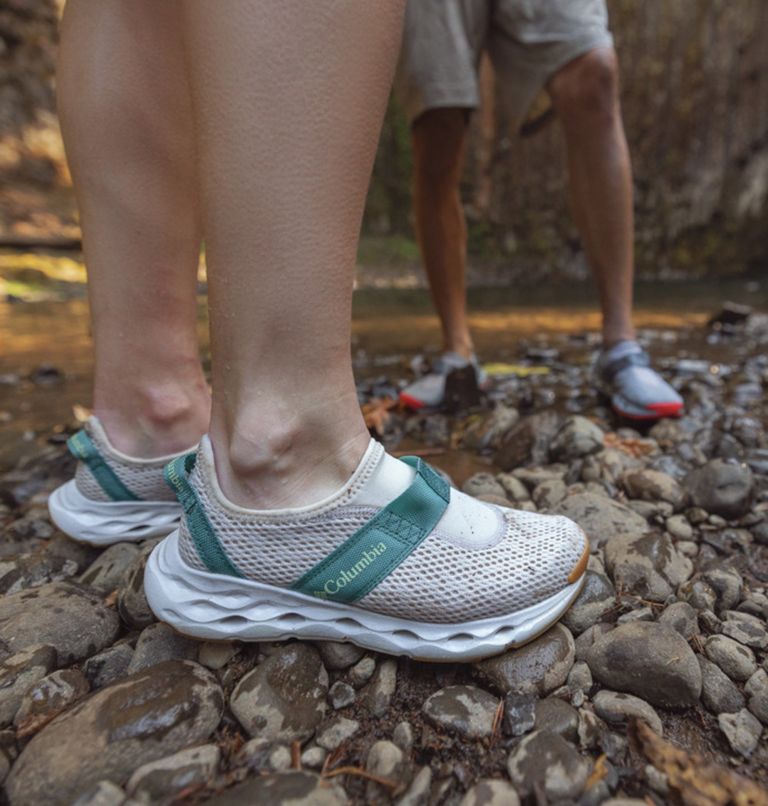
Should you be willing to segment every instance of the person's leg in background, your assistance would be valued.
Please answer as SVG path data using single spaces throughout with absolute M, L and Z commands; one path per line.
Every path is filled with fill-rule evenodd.
M 69 0 L 63 17 L 57 85 L 62 131 L 80 211 L 95 347 L 94 411 L 115 448 L 133 457 L 159 457 L 193 446 L 208 428 L 210 397 L 199 359 L 196 325 L 196 290 L 200 237 L 191 106 L 178 27 L 179 0 Z

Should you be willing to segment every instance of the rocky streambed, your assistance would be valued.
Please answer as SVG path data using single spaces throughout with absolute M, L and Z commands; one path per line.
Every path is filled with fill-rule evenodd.
M 538 346 L 527 363 L 548 363 L 549 374 L 513 373 L 473 409 L 457 414 L 408 415 L 386 401 L 386 390 L 399 379 L 379 378 L 360 384 L 371 426 L 392 450 L 419 450 L 474 496 L 528 510 L 566 514 L 580 523 L 593 540 L 585 589 L 561 623 L 525 647 L 470 665 L 434 665 L 380 656 L 345 644 L 288 642 L 261 646 L 191 641 L 154 620 L 142 591 L 143 568 L 153 543 L 121 543 L 100 552 L 71 542 L 53 528 L 46 513 L 47 494 L 73 471 L 62 442 L 74 423 L 31 441 L 25 457 L 0 480 L 0 775 L 11 806 L 46 803 L 102 806 L 170 802 L 330 804 L 493 804 L 768 803 L 768 445 L 764 399 L 768 380 L 767 329 L 723 334 L 732 362 L 714 364 L 687 353 L 669 361 L 668 370 L 687 399 L 686 416 L 639 430 L 617 422 L 593 391 L 587 364 L 560 362 L 557 346 Z

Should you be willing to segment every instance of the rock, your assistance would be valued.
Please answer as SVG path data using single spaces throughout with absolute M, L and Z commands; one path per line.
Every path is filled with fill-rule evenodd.
M 722 670 L 717 665 L 706 658 L 699 655 L 697 659 L 700 665 L 702 673 L 702 702 L 706 708 L 716 715 L 725 712 L 737 712 L 745 706 L 745 700 L 740 690 Z
M 535 708 L 535 719 L 534 730 L 539 731 L 547 731 L 556 734 L 569 741 L 577 740 L 578 720 L 578 711 L 567 702 L 556 697 L 548 697 L 537 702 Z
M 589 772 L 590 764 L 580 756 L 574 747 L 559 736 L 543 731 L 536 731 L 523 739 L 510 755 L 508 762 L 508 770 L 511 780 L 520 795 L 527 797 L 533 795 L 536 788 L 540 788 L 549 800 L 576 799 L 583 791 Z
M 432 773 L 429 766 L 424 766 L 414 777 L 408 789 L 405 793 L 397 802 L 397 806 L 426 806 L 429 800 L 432 778 Z
M 115 611 L 105 606 L 96 595 L 70 583 L 58 582 L 6 596 L 0 600 L 0 641 L 13 653 L 34 645 L 47 644 L 56 650 L 59 664 L 63 666 L 89 657 L 112 643 L 116 638 L 119 628 L 119 620 Z
M 73 806 L 123 806 L 126 802 L 126 796 L 124 791 L 119 787 L 110 781 L 104 780 L 95 784 L 74 801 Z
M 381 740 L 374 743 L 369 750 L 365 765 L 365 771 L 379 778 L 387 779 L 391 781 L 400 782 L 398 789 L 402 791 L 407 784 L 407 764 L 402 750 L 390 741 Z M 366 802 L 371 803 L 380 801 L 386 793 L 385 789 L 373 781 L 369 781 L 367 789 L 367 797 Z
M 502 436 L 494 458 L 494 463 L 505 472 L 528 464 L 539 465 L 547 464 L 549 456 L 549 445 L 559 428 L 561 420 L 559 415 L 551 410 L 545 410 L 522 419 Z
M 14 721 L 19 739 L 34 733 L 89 692 L 90 688 L 89 682 L 81 672 L 75 669 L 56 671 L 40 680 L 27 691 L 22 700 Z
M 541 636 L 524 646 L 479 662 L 474 667 L 480 679 L 502 694 L 510 692 L 544 696 L 564 684 L 575 659 L 575 649 L 572 634 L 561 624 L 557 624 Z
M 126 790 L 129 795 L 136 795 L 148 798 L 153 802 L 170 797 L 188 788 L 203 785 L 211 779 L 217 770 L 220 757 L 219 747 L 214 743 L 186 749 L 156 761 L 150 762 L 139 767 L 131 776 L 126 786 Z
M 534 503 L 539 510 L 551 510 L 561 502 L 566 497 L 568 490 L 564 482 L 560 480 L 551 480 L 539 484 L 534 490 L 532 496 Z
M 644 469 L 626 471 L 621 477 L 620 482 L 629 498 L 653 502 L 663 501 L 669 503 L 675 510 L 679 510 L 685 505 L 687 494 L 681 485 L 672 477 L 665 473 L 656 470 Z
M 576 707 L 581 707 L 587 694 L 593 686 L 593 680 L 591 672 L 587 664 L 582 661 L 577 661 L 572 668 L 568 677 L 567 684 L 570 694 L 571 704 Z
M 702 683 L 700 667 L 693 652 L 687 643 L 677 632 L 661 624 L 646 622 L 636 622 L 619 626 L 598 640 L 587 653 L 586 660 L 595 678 L 605 687 L 635 695 L 654 705 L 674 709 L 685 708 L 697 704 L 700 695 Z
M 129 674 L 169 660 L 193 660 L 197 658 L 199 644 L 196 640 L 182 635 L 163 623 L 154 623 L 145 628 L 140 635 L 128 669 Z
M 512 736 L 521 736 L 533 729 L 536 717 L 535 707 L 537 700 L 535 696 L 531 694 L 508 693 L 505 698 L 503 725 L 505 733 Z
M 768 672 L 761 668 L 751 676 L 745 685 L 745 691 L 749 697 L 748 706 L 749 710 L 764 724 L 768 725 Z
M 365 694 L 364 702 L 367 708 L 374 717 L 381 717 L 385 715 L 389 707 L 392 697 L 395 693 L 397 681 L 397 661 L 389 657 L 381 662 Z
M 234 715 L 250 735 L 288 743 L 310 737 L 323 718 L 326 711 L 326 697 L 328 690 L 328 676 L 316 649 L 306 643 L 294 642 L 280 647 L 240 680 L 231 697 L 230 706 Z
M 135 544 L 122 542 L 108 547 L 86 570 L 78 579 L 81 584 L 103 594 L 108 594 L 116 590 L 123 580 L 132 564 L 140 554 L 140 548 Z
M 611 538 L 623 535 L 635 536 L 647 532 L 649 527 L 646 521 L 627 507 L 604 496 L 584 492 L 568 495 L 552 510 L 552 514 L 564 515 L 577 523 L 588 536 L 593 547 L 600 547 Z
M 717 599 L 714 589 L 705 581 L 701 579 L 693 579 L 681 586 L 679 590 L 680 597 L 686 601 L 698 611 L 711 611 L 714 609 Z
M 664 733 L 661 721 L 653 707 L 643 700 L 639 698 L 629 694 L 604 690 L 600 690 L 593 699 L 593 704 L 596 712 L 602 719 L 611 724 L 624 724 L 635 718 L 644 720 L 654 732 L 660 736 Z
M 724 635 L 714 635 L 707 638 L 704 647 L 705 654 L 712 661 L 730 678 L 737 681 L 746 681 L 757 669 L 754 653 L 747 647 Z
M 477 782 L 464 796 L 458 806 L 519 806 L 520 801 L 516 791 L 512 785 L 505 781 L 496 779 L 485 779 Z
M 349 678 L 350 682 L 355 688 L 359 688 L 369 681 L 376 669 L 376 663 L 374 657 L 368 656 L 363 658 L 355 664 L 349 672 Z
M 342 670 L 352 666 L 360 660 L 365 653 L 364 650 L 350 643 L 329 641 L 317 641 L 315 645 L 319 653 L 325 668 L 331 670 Z
M 326 725 L 320 728 L 317 734 L 316 740 L 319 746 L 328 751 L 333 751 L 342 744 L 359 730 L 359 722 L 343 717 L 335 717 Z
M 550 457 L 556 461 L 568 462 L 600 451 L 603 447 L 604 434 L 601 428 L 584 416 L 575 415 L 567 418 L 556 434 L 550 445 Z
M 401 721 L 395 728 L 393 732 L 393 740 L 405 753 L 409 753 L 414 743 L 414 733 L 412 725 L 406 721 Z
M 666 607 L 660 615 L 658 619 L 659 623 L 666 625 L 678 632 L 682 637 L 688 640 L 698 633 L 698 619 L 696 611 L 691 605 L 686 602 L 674 602 Z
M 346 806 L 348 801 L 344 792 L 334 779 L 323 779 L 313 773 L 292 770 L 284 772 L 252 777 L 206 801 L 211 806 L 243 806 L 243 804 L 272 804 L 286 806 Z
M 54 648 L 48 645 L 30 645 L 0 663 L 0 727 L 4 727 L 12 723 L 21 705 L 24 696 L 32 687 L 46 676 L 56 665 L 57 656 Z
M 84 672 L 94 690 L 102 688 L 127 675 L 129 666 L 134 652 L 133 648 L 127 643 L 119 643 L 87 659 L 84 666 Z
M 336 710 L 344 708 L 354 703 L 356 695 L 353 687 L 342 681 L 337 681 L 329 688 L 328 697 L 331 706 Z
M 692 562 L 688 558 L 678 554 L 667 535 L 651 533 L 643 535 L 627 535 L 611 538 L 606 542 L 604 551 L 606 568 L 615 585 L 625 591 L 655 602 L 664 602 L 673 592 L 675 588 L 689 577 L 693 569 Z
M 723 634 L 732 638 L 742 644 L 751 648 L 765 650 L 768 646 L 768 633 L 764 621 L 757 617 L 744 612 L 734 611 L 726 611 L 722 629 Z
M 222 669 L 235 657 L 239 650 L 239 645 L 233 641 L 212 641 L 199 644 L 198 655 L 197 659 L 199 663 L 207 668 L 214 670 L 218 670 Z
M 674 539 L 688 541 L 693 537 L 693 529 L 684 515 L 674 515 L 666 519 L 666 529 Z
M 710 568 L 702 575 L 704 580 L 715 593 L 715 606 L 719 612 L 734 609 L 740 600 L 743 586 L 742 579 L 738 572 L 731 568 Z
M 274 746 L 269 753 L 268 759 L 270 768 L 277 772 L 287 770 L 291 768 L 292 760 L 291 750 L 285 745 L 279 744 Z
M 515 426 L 519 419 L 519 414 L 517 410 L 498 403 L 491 412 L 472 421 L 464 433 L 462 439 L 462 444 L 467 448 L 481 452 L 490 449 L 497 449 L 505 433 Z
M 143 584 L 145 567 L 150 553 L 157 541 L 148 541 L 141 547 L 141 552 L 132 563 L 128 569 L 118 590 L 117 604 L 120 617 L 130 629 L 142 629 L 157 621 L 147 601 Z
M 224 705 L 223 692 L 212 674 L 196 664 L 186 661 L 171 661 L 135 674 L 87 698 L 43 728 L 26 746 L 10 773 L 6 786 L 12 806 L 45 803 L 54 806 L 70 802 L 101 780 L 123 781 L 140 766 L 207 739 L 219 723 Z
M 621 615 L 616 622 L 617 625 L 622 624 L 639 621 L 654 621 L 654 614 L 649 606 L 644 606 L 629 611 Z
M 432 724 L 469 739 L 477 739 L 491 736 L 499 703 L 497 698 L 479 688 L 467 685 L 453 685 L 439 690 L 428 698 L 423 707 L 424 714 Z
M 739 518 L 747 513 L 751 506 L 754 490 L 754 478 L 750 469 L 745 465 L 730 463 L 721 459 L 714 459 L 690 472 L 685 480 L 685 485 L 689 491 L 694 505 L 703 508 L 709 513 L 719 515 L 729 520 Z
M 475 474 L 466 480 L 462 487 L 463 492 L 474 497 L 485 496 L 493 496 L 502 500 L 507 500 L 505 489 L 496 479 L 493 474 L 486 472 L 481 472 Z
M 573 634 L 578 635 L 598 621 L 615 606 L 616 601 L 614 586 L 605 575 L 587 569 L 584 585 L 577 598 L 566 613 L 562 620 L 565 625 Z
M 318 746 L 311 746 L 302 752 L 301 757 L 301 762 L 302 766 L 312 769 L 321 769 L 328 755 L 326 750 Z
M 762 725 L 748 710 L 743 709 L 735 714 L 727 713 L 718 715 L 718 723 L 733 750 L 746 758 L 750 758 L 757 746 L 762 732 Z
M 603 636 L 614 628 L 614 624 L 603 623 L 599 623 L 586 630 L 575 639 L 576 662 L 585 662 L 589 649 Z
M 508 499 L 513 502 L 520 502 L 529 501 L 531 496 L 525 485 L 515 476 L 510 473 L 501 473 L 496 476 L 496 480 L 503 488 Z

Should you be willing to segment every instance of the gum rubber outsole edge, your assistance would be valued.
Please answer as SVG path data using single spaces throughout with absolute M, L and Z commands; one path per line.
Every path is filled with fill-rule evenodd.
M 185 564 L 178 553 L 178 532 L 174 532 L 153 550 L 146 566 L 144 584 L 148 603 L 157 617 L 183 634 L 206 640 L 276 641 L 291 639 L 347 641 L 365 648 L 393 655 L 404 655 L 427 661 L 473 661 L 494 655 L 532 640 L 557 621 L 579 594 L 585 578 L 584 574 L 557 593 L 534 606 L 502 616 L 458 624 L 431 624 L 404 620 L 245 579 L 203 572 Z
M 150 538 L 166 536 L 177 528 L 182 510 L 176 501 L 96 501 L 85 496 L 77 489 L 75 480 L 71 480 L 55 490 L 50 496 L 48 502 L 49 513 L 55 525 L 74 540 L 102 548 L 120 542 L 136 542 Z

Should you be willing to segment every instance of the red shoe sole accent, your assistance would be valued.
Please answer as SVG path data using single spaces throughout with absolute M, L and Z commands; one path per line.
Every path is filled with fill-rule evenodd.
M 614 405 L 613 410 L 622 417 L 630 420 L 641 421 L 648 421 L 657 420 L 666 417 L 680 417 L 683 408 L 683 404 L 673 403 L 664 403 L 660 404 L 653 404 L 646 407 L 655 413 L 644 415 L 640 415 L 626 412 Z
M 400 403 L 405 406 L 415 411 L 424 408 L 426 404 L 422 401 L 415 398 L 410 395 L 404 393 L 400 393 L 399 398 Z

